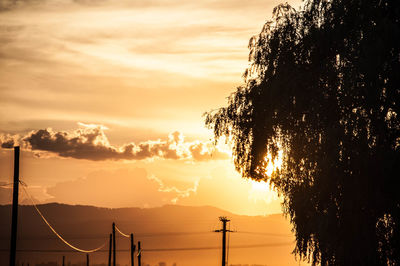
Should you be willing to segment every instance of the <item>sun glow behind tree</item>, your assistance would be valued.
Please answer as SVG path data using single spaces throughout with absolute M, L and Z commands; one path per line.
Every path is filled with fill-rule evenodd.
M 245 82 L 228 99 L 228 105 L 207 114 L 206 124 L 213 129 L 215 137 L 228 136 L 233 140 L 232 150 L 236 168 L 243 177 L 258 180 L 269 180 L 284 198 L 284 211 L 291 219 L 296 235 L 297 244 L 295 252 L 316 264 L 329 265 L 397 265 L 400 260 L 398 245 L 400 230 L 394 225 L 400 220 L 399 209 L 399 193 L 395 185 L 400 171 L 399 141 L 400 125 L 398 116 L 400 56 L 398 36 L 400 35 L 399 20 L 400 9 L 399 2 L 387 1 L 310 1 L 305 1 L 303 10 L 297 11 L 288 4 L 279 5 L 274 11 L 274 20 L 265 24 L 260 34 L 252 38 L 249 43 L 251 64 L 244 74 Z M 282 163 L 274 163 L 281 149 Z

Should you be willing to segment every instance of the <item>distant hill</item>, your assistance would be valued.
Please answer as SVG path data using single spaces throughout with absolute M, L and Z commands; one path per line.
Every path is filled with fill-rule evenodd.
M 208 206 L 200 207 L 169 205 L 157 208 L 121 208 L 113 209 L 88 206 L 76 206 L 54 203 L 38 205 L 43 214 L 60 235 L 73 244 L 84 249 L 90 249 L 106 243 L 105 249 L 90 256 L 91 263 L 107 263 L 109 234 L 112 228 L 112 222 L 116 223 L 119 229 L 125 233 L 133 233 L 136 241 L 140 240 L 144 249 L 143 260 L 151 265 L 155 265 L 159 262 L 166 262 L 166 265 L 189 266 L 203 265 L 220 265 L 221 254 L 221 233 L 212 232 L 221 227 L 218 216 L 226 216 L 231 219 L 231 230 L 238 231 L 230 234 L 229 264 L 288 265 L 298 265 L 291 253 L 294 247 L 293 243 L 294 239 L 290 231 L 290 224 L 281 215 L 259 216 L 248 216 L 236 215 L 217 208 Z M 22 205 L 19 209 L 18 240 L 18 250 L 36 250 L 36 252 L 18 252 L 18 261 L 32 264 L 40 262 L 55 261 L 60 261 L 64 254 L 69 262 L 84 261 L 85 255 L 73 252 L 54 235 L 36 212 L 32 206 Z M 0 261 L 8 261 L 8 255 L 9 243 L 11 212 L 11 205 L 0 205 L 0 250 Z M 129 239 L 118 234 L 117 243 L 117 249 L 122 249 L 117 254 L 117 262 L 122 265 L 129 264 Z M 209 249 L 166 251 L 162 249 L 179 249 L 181 248 L 211 248 Z M 52 250 L 52 252 L 37 252 L 40 250 Z

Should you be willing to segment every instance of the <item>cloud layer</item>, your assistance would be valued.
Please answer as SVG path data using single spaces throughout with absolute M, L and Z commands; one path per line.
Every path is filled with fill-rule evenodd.
M 110 144 L 105 133 L 106 127 L 98 125 L 88 125 L 80 124 L 82 127 L 72 132 L 62 131 L 54 131 L 50 128 L 33 131 L 24 136 L 10 135 L 0 135 L 1 148 L 12 148 L 19 141 L 21 146 L 27 149 L 37 152 L 38 156 L 49 154 L 54 154 L 62 157 L 97 161 L 106 160 L 140 160 L 156 158 L 178 160 L 189 160 L 200 161 L 228 159 L 229 155 L 219 150 L 209 142 L 202 142 L 198 141 L 190 142 L 185 142 L 182 134 L 178 132 L 170 133 L 167 139 L 150 140 L 136 144 L 132 143 L 125 144 L 120 147 L 116 147 Z
M 242 80 L 241 76 L 248 64 L 248 41 L 251 36 L 258 33 L 275 5 L 279 4 L 281 0 L 224 0 L 220 1 L 210 0 L 193 1 L 163 0 L 145 1 L 139 0 L 0 0 L 0 128 L 15 131 L 28 128 L 27 123 L 35 124 L 33 128 L 42 128 L 43 121 L 73 121 L 80 120 L 128 126 L 167 133 L 164 128 L 175 128 L 193 136 L 203 136 L 207 134 L 200 116 L 206 111 L 225 104 L 225 98 Z

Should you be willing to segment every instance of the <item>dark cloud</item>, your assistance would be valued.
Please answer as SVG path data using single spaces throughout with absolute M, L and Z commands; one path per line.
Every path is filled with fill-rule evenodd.
M 15 146 L 15 142 L 14 137 L 13 137 L 9 135 L 0 135 L 0 144 L 1 148 L 10 149 L 14 147 Z
M 9 140 L 5 142 L 3 142 L 1 143 L 1 147 L 3 148 L 10 149 L 14 147 L 14 140 Z
M 110 144 L 104 130 L 104 127 L 95 125 L 85 125 L 81 124 L 83 127 L 72 132 L 62 131 L 54 131 L 51 129 L 42 129 L 31 132 L 25 136 L 19 138 L 24 147 L 33 151 L 40 157 L 44 152 L 55 154 L 61 157 L 98 161 L 103 160 L 141 160 L 153 158 L 158 158 L 176 160 L 181 160 L 185 159 L 199 161 L 229 159 L 228 155 L 218 150 L 209 142 L 204 143 L 199 141 L 191 142 L 185 142 L 182 134 L 178 132 L 174 132 L 169 135 L 167 139 L 141 142 L 137 144 L 133 143 L 129 143 L 125 144 L 120 147 L 116 147 Z M 1 144 L 11 148 L 14 143 L 14 139 L 6 142 L 2 141 Z
M 106 139 L 103 131 L 99 128 L 92 128 L 94 129 L 83 130 L 79 130 L 73 133 L 63 132 L 54 132 L 50 129 L 43 129 L 34 131 L 22 140 L 27 143 L 34 152 L 36 150 L 41 151 L 45 151 L 54 153 L 62 157 L 67 157 L 79 159 L 99 160 L 114 159 L 127 159 L 128 154 L 120 151 L 104 142 Z

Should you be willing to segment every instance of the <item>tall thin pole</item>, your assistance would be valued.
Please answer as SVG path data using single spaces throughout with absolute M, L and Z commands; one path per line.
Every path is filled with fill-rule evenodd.
M 89 266 L 89 255 L 87 252 L 86 255 L 87 266 Z
M 115 230 L 115 223 L 113 222 L 112 226 L 112 230 L 113 246 L 113 266 L 116 266 L 116 245 Z
M 141 243 L 142 242 L 138 241 L 138 266 L 141 266 L 141 251 L 142 253 L 141 247 Z
M 62 259 L 62 266 L 65 266 L 65 256 L 63 256 Z
M 109 251 L 108 262 L 108 266 L 111 266 L 112 248 L 112 238 L 113 240 L 112 234 L 110 234 L 109 247 Z
M 131 232 L 130 236 L 131 248 L 131 266 L 134 266 L 134 256 L 135 248 L 133 235 Z
M 222 247 L 223 247 L 222 250 L 222 265 L 225 266 L 226 266 L 226 224 L 227 220 L 221 220 L 223 224 L 223 228 L 222 231 L 223 229 Z
M 226 266 L 226 232 L 233 232 L 231 231 L 226 229 L 226 224 L 231 220 L 229 220 L 225 217 L 219 217 L 219 218 L 222 223 L 222 229 L 216 230 L 214 231 L 217 232 L 222 232 L 223 236 L 222 237 L 222 266 Z
M 10 255 L 10 266 L 15 266 L 16 260 L 16 252 L 17 230 L 18 208 L 18 204 L 19 182 L 19 163 L 20 147 L 18 147 L 20 146 L 14 147 L 14 174 L 13 195 L 12 215 L 11 234 Z

